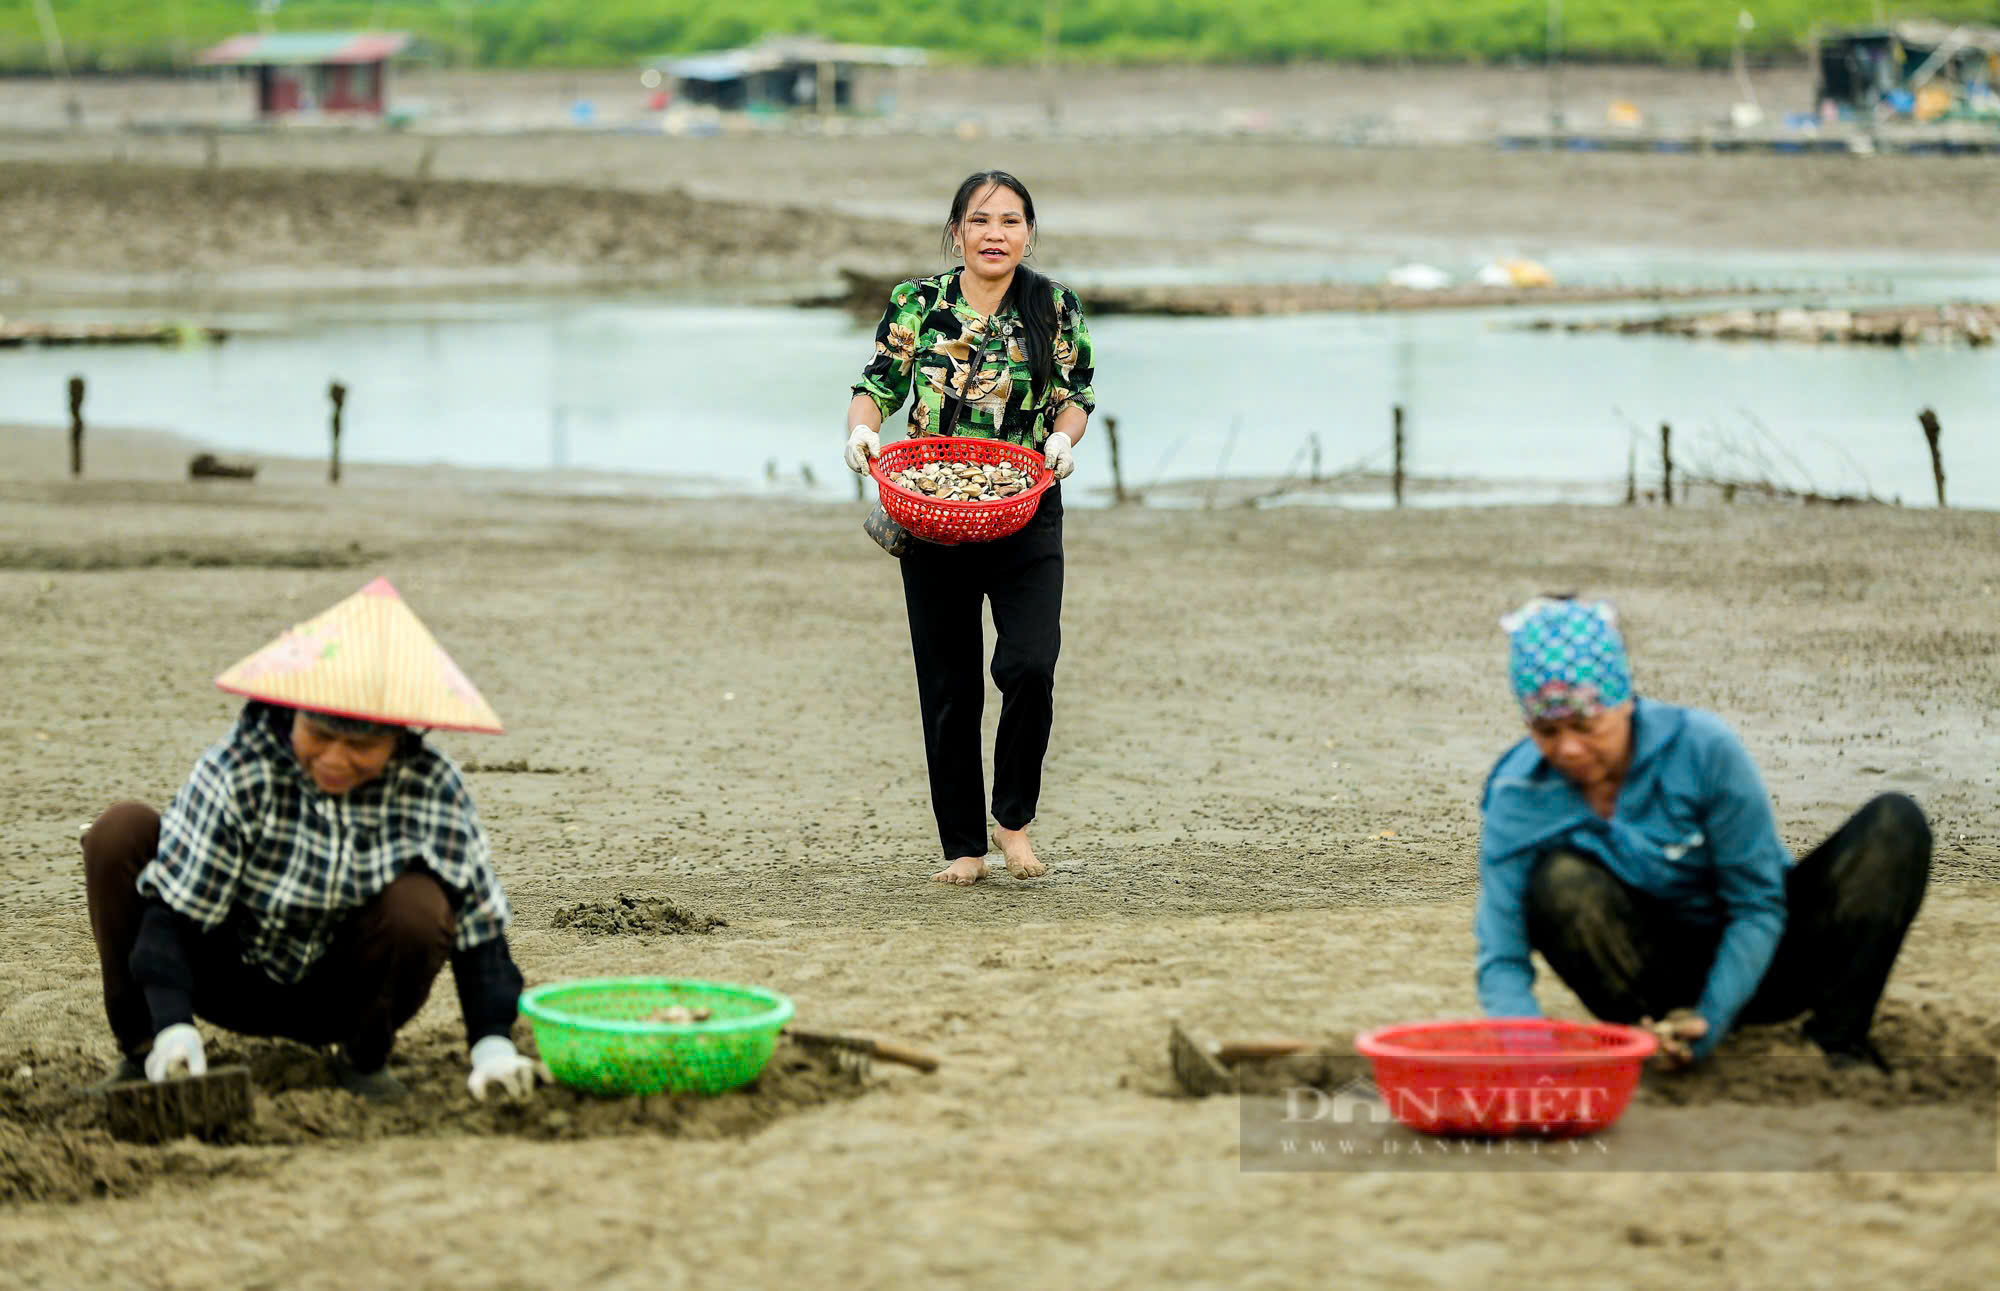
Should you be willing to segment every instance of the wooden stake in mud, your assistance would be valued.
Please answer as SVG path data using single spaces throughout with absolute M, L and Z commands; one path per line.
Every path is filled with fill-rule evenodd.
M 85 379 L 76 374 L 67 380 L 68 402 L 71 423 L 69 432 L 70 454 L 70 473 L 73 478 L 80 478 L 83 473 L 83 450 L 84 426 L 82 411 L 85 394 Z
M 1403 505 L 1405 476 L 1404 463 L 1405 452 L 1404 407 L 1398 404 L 1393 406 L 1393 447 L 1394 459 L 1392 481 L 1394 504 L 1398 508 Z
M 1041 58 L 1041 84 L 1047 128 L 1054 130 L 1059 125 L 1061 100 L 1053 66 L 1054 53 L 1059 37 L 1062 0 L 1043 0 L 1043 38 Z
M 342 413 L 347 390 L 344 385 L 337 381 L 330 384 L 329 393 L 332 404 L 331 433 L 330 484 L 338 484 L 340 480 L 340 440 L 342 429 Z
M 1661 455 L 1663 476 L 1662 497 L 1666 506 L 1673 506 L 1673 463 L 1671 453 L 1671 428 L 1669 423 L 1662 423 L 1660 430 Z
M 1942 464 L 1940 446 L 1941 424 L 1933 409 L 1925 408 L 1920 413 L 1918 418 L 1926 439 L 1930 454 L 1936 490 L 1938 507 L 1942 509 L 1946 507 L 1945 473 Z
M 1122 480 L 1117 430 L 1117 417 L 1107 415 L 1104 420 L 1109 449 L 1114 488 L 1114 504 L 1124 504 L 1128 499 Z

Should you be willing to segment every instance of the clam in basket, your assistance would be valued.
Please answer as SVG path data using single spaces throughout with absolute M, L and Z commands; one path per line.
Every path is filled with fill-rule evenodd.
M 1356 1036 L 1355 1049 L 1372 1061 L 1375 1083 L 1391 1115 L 1411 1129 L 1437 1135 L 1569 1137 L 1601 1131 L 1616 1121 L 1630 1103 L 1645 1060 L 1657 1049 L 1658 1037 L 1646 1030 L 1628 1026 L 1543 1019 L 1482 1019 L 1415 1023 L 1382 1028 Z
M 1032 519 L 1045 492 L 1055 480 L 1041 453 L 1008 441 L 963 436 L 930 436 L 902 440 L 883 447 L 872 461 L 871 472 L 877 484 L 882 507 L 889 517 L 919 539 L 942 546 L 994 540 L 1017 532 Z M 899 472 L 922 467 L 933 462 L 1005 465 L 1024 471 L 1033 483 L 1019 494 L 995 500 L 966 501 L 937 498 L 894 484 L 889 477 Z
M 575 979 L 543 985 L 524 992 L 520 1004 L 530 1023 L 543 1061 L 560 1083 L 591 1093 L 614 1096 L 665 1093 L 718 1094 L 757 1079 L 771 1058 L 781 1031 L 794 1014 L 789 998 L 761 987 L 658 977 Z M 671 1006 L 710 1011 L 705 1020 L 686 1022 L 654 1021 L 652 1016 Z

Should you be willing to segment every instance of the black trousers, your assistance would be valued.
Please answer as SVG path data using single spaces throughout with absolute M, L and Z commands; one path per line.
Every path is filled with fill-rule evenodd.
M 1885 794 L 1873 800 L 1787 873 L 1787 926 L 1770 966 L 1738 1022 L 1782 1022 L 1809 1012 L 1805 1033 L 1826 1052 L 1869 1056 L 1868 1033 L 1888 976 L 1927 887 L 1932 843 L 1930 829 L 1918 805 L 1901 794 Z M 1526 913 L 1531 944 L 1596 1017 L 1628 1025 L 1698 1003 L 1714 960 L 1722 929 L 1691 924 L 1659 900 L 1624 883 L 1594 860 L 1565 849 L 1544 854 L 1531 873 Z
M 225 928 L 209 933 L 191 933 L 184 947 L 192 977 L 193 1009 L 198 1016 L 238 1034 L 285 1037 L 313 1045 L 340 1043 L 356 1070 L 375 1071 L 387 1060 L 397 1032 L 420 1010 L 451 951 L 457 925 L 445 888 L 428 874 L 406 873 L 352 915 L 300 983 L 282 984 L 242 960 L 236 938 Z M 122 1052 L 136 1056 L 149 1049 L 157 1027 L 132 966 L 145 904 L 136 889 L 136 878 L 157 852 L 160 815 L 146 804 L 125 801 L 107 810 L 83 836 L 87 905 L 99 955 L 107 1016 Z
M 1064 566 L 1060 485 L 1053 485 L 1043 496 L 1034 518 L 1019 532 L 994 541 L 946 547 L 919 542 L 900 560 L 917 678 L 932 804 L 944 857 L 984 856 L 989 848 L 980 732 L 984 698 L 982 603 L 990 599 L 997 636 L 990 672 L 1003 700 L 994 751 L 992 816 L 1003 828 L 1022 829 L 1036 814 L 1053 715 L 1054 672 L 1060 648 L 1060 620 Z

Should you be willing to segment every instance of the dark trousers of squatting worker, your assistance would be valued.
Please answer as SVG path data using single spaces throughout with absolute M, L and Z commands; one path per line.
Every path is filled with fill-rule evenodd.
M 1053 716 L 1054 672 L 1060 649 L 1060 618 L 1064 571 L 1061 486 L 1049 487 L 1030 522 L 1016 533 L 993 541 L 947 546 L 918 542 L 900 560 L 917 678 L 932 803 L 945 859 L 986 855 L 989 849 L 980 739 L 984 698 L 982 602 L 991 600 L 997 640 L 990 671 L 1003 699 L 994 750 L 992 818 L 1005 829 L 1023 829 L 1036 814 Z
M 1866 1038 L 1896 956 L 1922 901 L 1929 874 L 1932 835 L 1919 807 L 1905 795 L 1887 794 L 1873 800 L 1786 874 L 1786 928 L 1758 989 L 1737 1018 L 1742 1023 L 1776 1023 L 1810 1013 L 1805 1034 L 1827 1052 L 1871 1053 Z M 1592 858 L 1562 848 L 1543 855 L 1531 872 L 1526 901 L 1530 944 L 1597 1018 L 1628 1025 L 1698 1001 L 1717 953 L 1722 928 L 1692 925 L 1659 900 L 1623 882 Z
M 444 887 L 428 874 L 404 874 L 350 916 L 300 983 L 282 984 L 241 958 L 236 938 L 227 926 L 192 939 L 185 949 L 193 981 L 180 984 L 192 997 L 195 1015 L 238 1034 L 283 1037 L 311 1045 L 340 1044 L 348 1060 L 359 1070 L 376 1071 L 388 1057 L 397 1031 L 421 1009 L 454 944 L 455 914 Z M 148 1050 L 157 1030 L 140 978 L 147 975 L 142 922 L 145 904 L 136 888 L 137 877 L 158 851 L 159 813 L 142 803 L 126 802 L 109 809 L 83 836 L 87 899 L 102 972 L 107 1016 L 121 1050 L 131 1056 Z

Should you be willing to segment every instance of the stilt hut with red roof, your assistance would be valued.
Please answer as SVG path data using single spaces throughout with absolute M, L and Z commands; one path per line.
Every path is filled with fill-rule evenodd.
M 202 52 L 197 61 L 204 66 L 255 68 L 258 116 L 271 119 L 302 112 L 349 113 L 382 116 L 386 105 L 388 60 L 410 45 L 407 32 L 354 32 L 350 33 L 276 33 L 240 35 Z

